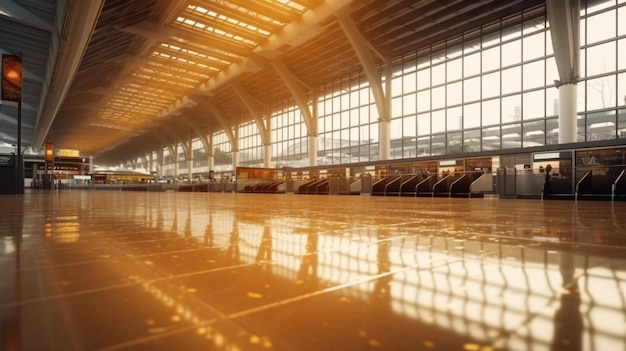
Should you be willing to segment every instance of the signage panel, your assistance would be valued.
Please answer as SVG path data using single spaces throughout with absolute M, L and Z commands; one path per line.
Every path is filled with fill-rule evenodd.
M 10 155 L 2 154 L 4 155 L 0 155 L 0 167 L 13 167 L 14 165 L 14 155 Z
M 22 87 L 22 57 L 15 55 L 10 55 L 2 54 L 2 72 L 1 99 L 4 100 L 19 102 L 21 101 Z

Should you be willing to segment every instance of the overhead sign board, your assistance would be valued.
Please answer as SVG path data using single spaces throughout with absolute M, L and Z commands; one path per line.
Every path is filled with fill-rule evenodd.
M 14 155 L 9 155 L 3 154 L 1 155 L 0 156 L 0 167 L 13 167 L 14 165 Z

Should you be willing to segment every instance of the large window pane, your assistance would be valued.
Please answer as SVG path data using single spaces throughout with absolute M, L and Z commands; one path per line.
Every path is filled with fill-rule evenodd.
M 430 136 L 426 136 L 424 137 L 419 137 L 417 140 L 417 155 L 420 156 L 429 156 L 431 155 L 431 151 L 430 140 L 431 142 Z
M 416 98 L 415 94 L 408 94 L 410 95 L 405 95 L 403 98 L 403 115 L 415 114 L 416 112 Z
M 619 110 L 618 111 L 618 126 L 617 137 L 621 139 L 626 138 L 626 109 L 621 109 Z
M 403 119 L 399 118 L 397 119 L 393 119 L 392 118 L 390 127 L 391 131 L 391 138 L 392 140 L 399 139 L 402 137 L 403 129 Z
M 617 104 L 621 106 L 622 106 L 626 105 L 626 73 L 620 73 L 617 77 Z
M 418 135 L 422 136 L 431 134 L 431 118 L 430 113 L 425 113 L 427 114 L 419 114 L 418 116 L 417 125 Z
M 433 110 L 434 109 L 442 108 L 445 107 L 446 100 L 445 87 L 446 86 L 439 86 L 441 87 L 433 88 L 432 91 L 432 97 L 431 102 Z
M 622 39 L 618 41 L 618 60 L 617 64 L 618 66 L 618 70 L 622 70 L 626 69 L 626 39 Z M 626 18 L 625 21 L 626 23 Z
M 609 39 L 614 37 L 616 32 L 616 18 L 614 10 L 606 12 L 591 16 L 587 18 L 587 44 L 590 44 L 604 40 Z
M 462 135 L 461 131 L 456 133 L 448 133 L 447 138 L 447 154 L 450 154 L 461 153 L 463 149 L 462 146 Z
M 586 127 L 585 120 L 586 120 L 584 115 L 577 115 L 577 142 L 584 142 L 586 137 Z
M 457 58 L 447 63 L 447 82 L 450 82 L 458 80 L 462 78 L 463 67 L 462 62 L 462 58 Z
M 444 155 L 446 151 L 446 135 L 444 134 L 441 134 L 437 135 L 433 135 L 432 138 L 431 154 L 434 156 L 435 155 Z
M 523 60 L 527 61 L 542 57 L 545 55 L 545 32 L 541 32 L 530 36 L 523 39 Z
M 407 137 L 415 137 L 417 132 L 416 116 L 408 116 L 410 117 L 405 117 L 403 120 L 403 132 L 402 137 L 406 138 Z
M 482 72 L 488 72 L 500 68 L 500 47 L 495 47 L 490 49 L 483 51 L 482 56 Z
M 525 93 L 523 95 L 523 119 L 526 120 L 538 118 L 543 118 L 545 115 L 544 111 L 546 104 L 544 98 L 544 89 L 536 91 Z
M 415 92 L 417 84 L 416 83 L 416 73 L 414 72 L 404 76 L 403 79 L 402 94 L 406 94 L 411 92 Z
M 493 99 L 495 100 L 490 100 L 482 102 L 482 126 L 486 126 L 498 124 L 500 123 L 500 99 Z
M 515 66 L 517 67 L 510 68 L 502 71 L 502 95 L 521 91 L 521 66 Z
M 464 138 L 463 143 L 463 152 L 476 152 L 481 151 L 480 142 L 480 130 L 472 130 L 468 131 L 465 131 L 463 138 Z
M 466 129 L 478 127 L 480 126 L 480 103 L 474 103 L 472 104 L 468 104 L 463 107 L 463 120 L 464 128 Z
M 448 84 L 447 89 L 447 105 L 445 106 L 451 106 L 460 104 L 462 101 L 463 93 L 462 86 L 462 82 L 458 82 L 454 83 Z
M 432 86 L 436 86 L 445 83 L 446 75 L 445 64 L 439 64 L 439 65 L 432 67 L 432 73 L 431 78 Z
M 515 40 L 515 41 L 507 43 L 502 46 L 502 67 L 504 67 L 520 63 L 521 61 L 521 40 Z
M 432 119 L 431 123 L 432 133 L 435 133 L 444 132 L 446 127 L 446 117 L 445 110 L 438 110 L 440 111 L 436 111 L 432 112 Z
M 501 115 L 502 123 L 506 123 L 510 122 L 519 121 L 521 120 L 521 95 L 517 94 L 517 95 L 510 96 L 502 98 L 502 102 Z
M 506 125 L 502 126 L 501 135 L 502 133 L 502 149 L 513 148 L 521 148 L 521 124 L 512 124 L 510 125 Z
M 617 21 L 617 35 L 622 36 L 622 35 L 626 35 L 626 21 L 620 20 L 621 21 Z M 623 6 L 618 9 L 617 10 L 617 17 L 621 19 L 626 17 L 626 6 Z
M 462 108 L 460 107 L 456 107 L 448 109 L 447 110 L 446 116 L 447 120 L 447 131 L 459 130 L 462 129 L 462 118 L 463 120 L 462 112 Z
M 369 125 L 364 125 L 359 128 L 360 139 L 366 141 L 370 139 Z
M 523 124 L 523 147 L 530 147 L 541 146 L 545 145 L 545 123 L 544 119 L 539 121 L 528 122 Z
M 496 150 L 500 150 L 500 127 L 482 128 L 482 151 Z
M 480 91 L 481 93 L 480 84 L 480 77 L 473 78 L 467 79 L 463 81 L 463 101 L 465 102 L 476 101 L 480 99 Z
M 417 87 L 419 90 L 429 88 L 431 87 L 430 70 L 430 68 L 426 68 L 428 69 L 419 70 L 417 74 Z
M 480 60 L 480 52 L 475 53 L 468 56 L 464 57 L 464 71 L 463 73 L 464 77 L 468 77 L 480 74 L 481 69 Z
M 588 65 L 587 70 L 587 76 L 592 76 L 615 71 L 616 67 L 616 43 L 614 42 L 607 43 L 587 48 L 587 61 Z
M 500 94 L 500 72 L 496 72 L 489 74 L 482 76 L 482 98 L 484 99 L 499 96 Z
M 587 111 L 593 110 L 614 107 L 615 107 L 616 101 L 616 83 L 615 76 L 613 75 L 594 79 L 587 80 Z
M 544 61 L 540 60 L 527 64 L 523 65 L 523 89 L 526 90 L 545 86 L 545 78 Z
M 614 109 L 613 111 L 607 111 L 596 113 L 591 113 L 587 115 L 587 136 L 586 141 L 592 141 L 614 139 L 616 138 L 616 117 Z
M 418 92 L 417 97 L 417 110 L 418 112 L 422 112 L 429 111 L 431 108 L 430 90 L 426 90 Z

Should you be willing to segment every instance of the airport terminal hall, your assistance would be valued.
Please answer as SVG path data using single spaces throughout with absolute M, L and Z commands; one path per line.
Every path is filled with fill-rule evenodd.
M 0 0 L 0 52 L 2 56 L 0 100 L 0 351 L 180 350 L 260 351 L 626 351 L 626 0 Z

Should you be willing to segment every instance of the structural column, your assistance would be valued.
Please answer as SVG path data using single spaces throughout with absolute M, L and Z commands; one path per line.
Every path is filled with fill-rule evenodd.
M 574 83 L 561 85 L 559 88 L 559 108 L 558 123 L 559 135 L 558 140 L 559 144 L 577 142 L 577 85 Z
M 559 128 L 558 143 L 572 143 L 577 141 L 577 83 L 580 78 L 579 73 L 580 57 L 579 59 L 580 47 L 579 27 L 580 23 L 580 2 L 567 0 L 551 0 L 546 2 L 546 6 L 551 35 L 559 77 L 559 81 L 555 82 L 559 92 L 559 114 L 558 118 Z
M 172 161 L 174 166 L 174 170 L 173 174 L 174 178 L 178 178 L 179 174 L 179 159 L 177 151 L 177 145 L 175 148 L 176 153 L 172 154 Z
M 379 119 L 379 160 L 386 160 L 390 159 L 391 129 L 391 124 L 390 120 L 386 119 Z
M 264 168 L 270 168 L 271 166 L 272 151 L 271 146 L 266 144 L 267 145 L 263 145 L 263 149 L 264 153 L 263 157 L 264 163 Z
M 188 157 L 190 158 L 187 158 L 188 179 L 191 181 L 193 178 L 193 157 Z
M 164 152 L 162 148 L 160 148 L 156 151 L 157 161 L 157 167 L 156 165 L 157 175 L 158 179 L 163 179 L 164 171 L 164 162 L 165 157 L 164 156 Z
M 317 154 L 318 152 L 318 135 L 309 135 L 308 138 L 308 153 L 310 162 L 309 163 L 310 166 L 317 166 L 318 162 Z
M 232 152 L 232 156 L 233 172 L 239 165 L 239 150 L 233 150 Z

